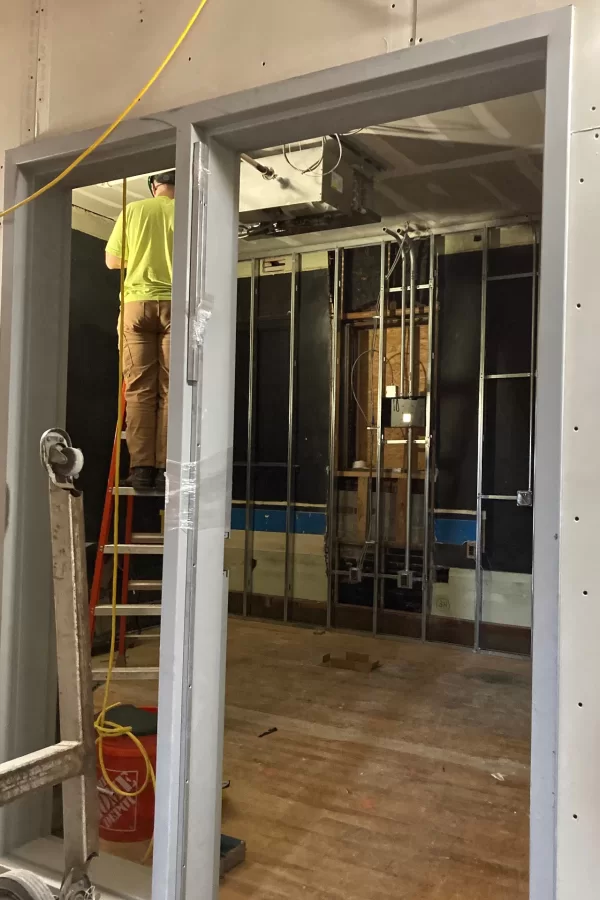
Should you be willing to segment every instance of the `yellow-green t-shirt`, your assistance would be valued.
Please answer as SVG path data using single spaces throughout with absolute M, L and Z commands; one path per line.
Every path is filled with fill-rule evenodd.
M 171 300 L 174 212 L 174 200 L 165 196 L 160 196 L 130 203 L 126 208 L 126 246 L 125 259 L 127 268 L 124 301 Z M 122 256 L 122 212 L 118 218 L 106 247 L 107 252 L 117 257 Z

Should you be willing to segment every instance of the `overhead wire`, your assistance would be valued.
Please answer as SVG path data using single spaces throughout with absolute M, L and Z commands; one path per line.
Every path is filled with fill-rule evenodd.
M 35 200 L 60 183 L 78 166 L 103 143 L 104 143 L 141 100 L 158 79 L 172 59 L 190 32 L 205 6 L 208 0 L 201 0 L 181 33 L 169 51 L 155 71 L 146 83 L 133 99 L 105 130 L 94 141 L 54 178 L 27 197 L 0 212 L 0 219 Z
M 339 166 L 343 157 L 343 146 L 339 134 L 336 133 L 332 135 L 326 135 L 321 138 L 321 156 L 306 168 L 298 167 L 290 160 L 291 144 L 282 144 L 282 152 L 285 160 L 292 169 L 302 175 L 310 177 L 324 177 L 334 172 Z M 325 143 L 328 137 L 336 140 L 338 145 L 338 157 L 336 162 L 329 170 L 321 172 L 317 171 L 324 162 L 325 152 Z M 298 143 L 299 150 L 303 149 L 301 143 Z

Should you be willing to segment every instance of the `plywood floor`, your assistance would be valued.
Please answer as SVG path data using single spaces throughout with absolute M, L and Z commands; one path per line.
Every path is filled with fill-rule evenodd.
M 475 654 L 459 648 L 328 633 L 232 619 L 229 626 L 224 776 L 233 783 L 224 794 L 223 831 L 247 841 L 247 862 L 227 876 L 221 887 L 221 900 L 497 900 L 527 898 L 530 695 L 530 666 L 526 661 Z M 320 666 L 324 652 L 363 651 L 382 661 L 382 667 L 367 675 Z M 125 701 L 153 702 L 157 691 L 148 682 L 115 687 L 114 697 Z M 134 650 L 137 664 L 151 664 L 157 651 L 147 646 Z M 263 738 L 257 736 L 273 726 L 277 731 Z M 120 848 L 134 859 L 138 850 Z

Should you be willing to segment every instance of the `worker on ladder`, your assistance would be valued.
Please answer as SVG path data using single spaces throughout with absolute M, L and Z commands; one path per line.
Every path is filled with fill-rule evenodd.
M 126 210 L 126 249 L 122 254 L 123 212 L 119 215 L 106 248 L 106 264 L 109 269 L 120 269 L 123 256 L 127 272 L 124 284 L 123 363 L 127 421 L 126 436 L 131 468 L 129 482 L 136 491 L 164 490 L 166 461 L 173 247 L 175 170 L 148 177 L 148 183 L 152 198 L 128 203 Z

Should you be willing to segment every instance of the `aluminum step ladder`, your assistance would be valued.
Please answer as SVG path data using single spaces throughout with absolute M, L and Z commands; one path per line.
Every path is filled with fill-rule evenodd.
M 125 430 L 115 434 L 104 504 L 90 596 L 90 627 L 92 644 L 94 639 L 96 618 L 113 616 L 112 604 L 100 603 L 103 570 L 107 558 L 117 553 L 122 559 L 121 601 L 117 606 L 117 614 L 120 619 L 117 664 L 113 669 L 111 678 L 115 680 L 152 680 L 158 678 L 158 667 L 135 667 L 126 665 L 127 617 L 161 617 L 161 605 L 154 603 L 128 603 L 130 593 L 160 591 L 162 587 L 162 579 L 130 578 L 130 564 L 132 556 L 159 557 L 163 555 L 164 539 L 161 533 L 133 532 L 133 516 L 135 499 L 164 497 L 164 493 L 156 491 L 138 492 L 131 487 L 118 486 L 118 500 L 126 499 L 123 542 L 115 543 L 115 535 L 109 543 L 115 502 L 117 478 L 120 473 L 116 473 L 117 441 L 125 439 Z M 95 667 L 92 674 L 95 682 L 105 680 L 106 668 Z M 138 636 L 158 640 L 160 633 Z
M 80 900 L 96 896 L 88 875 L 89 862 L 98 854 L 98 810 L 96 776 L 96 758 L 88 618 L 88 598 L 83 506 L 82 495 L 74 488 L 74 481 L 83 466 L 83 455 L 73 447 L 67 433 L 53 428 L 41 438 L 41 460 L 49 475 L 49 488 L 60 723 L 60 742 L 0 765 L 0 807 L 31 793 L 63 784 L 64 876 L 59 895 L 60 900 Z M 8 870 L 0 875 L 0 897 L 15 900 L 53 900 L 54 895 L 49 886 L 38 876 L 25 870 Z

